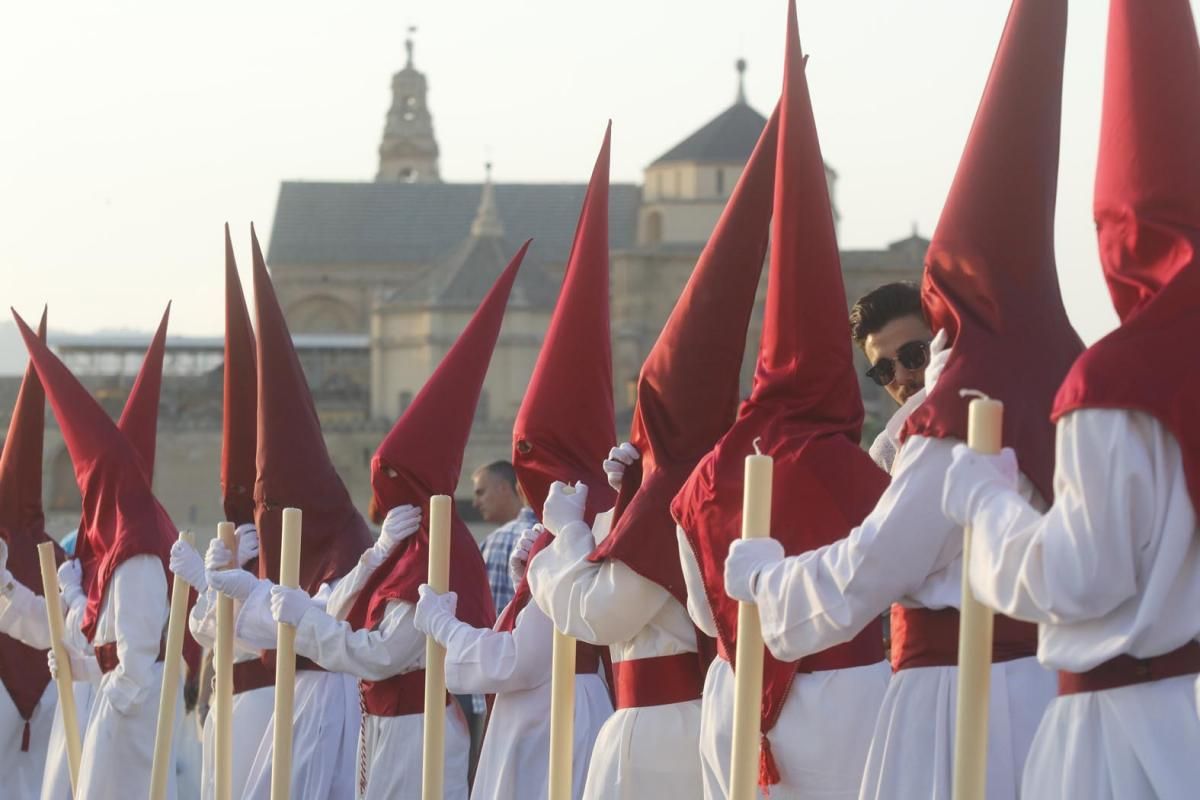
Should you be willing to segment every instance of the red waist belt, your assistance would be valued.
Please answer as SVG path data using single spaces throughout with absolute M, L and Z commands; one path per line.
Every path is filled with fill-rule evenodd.
M 1176 677 L 1200 673 L 1200 644 L 1193 640 L 1180 648 L 1165 654 L 1145 659 L 1140 659 L 1127 655 L 1121 655 L 1107 661 L 1092 669 L 1082 673 L 1058 671 L 1058 696 L 1101 691 Z
M 244 692 L 274 686 L 274 670 L 267 668 L 258 658 L 250 660 L 239 662 L 233 664 L 233 694 L 239 694 Z
M 893 673 L 909 668 L 957 665 L 960 616 L 957 609 L 906 608 L 894 603 L 891 610 L 891 660 Z M 1037 626 L 997 614 L 994 618 L 992 664 L 1035 656 L 1037 647 Z
M 95 656 L 102 674 L 106 674 L 116 669 L 120 662 L 117 648 L 117 644 L 114 642 L 95 646 Z M 165 642 L 160 644 L 160 648 L 155 662 L 163 662 L 165 658 Z
M 674 655 L 613 662 L 613 670 L 617 709 L 649 707 L 698 700 L 701 696 L 703 681 L 698 653 L 689 652 Z
M 576 652 L 575 673 L 579 675 L 597 674 L 599 670 L 601 661 L 600 655 L 597 647 L 588 645 L 581 642 L 577 644 Z
M 852 640 L 806 657 L 795 663 L 796 672 L 803 674 L 854 668 L 876 664 L 883 660 L 882 633 L 879 624 L 869 626 Z M 733 663 L 723 640 L 718 637 L 717 644 L 717 655 L 727 662 Z
M 420 669 L 394 676 L 381 681 L 364 681 L 360 684 L 366 713 L 374 716 L 393 717 L 424 713 L 425 683 L 425 669 Z M 446 703 L 450 703 L 450 696 L 447 692 Z

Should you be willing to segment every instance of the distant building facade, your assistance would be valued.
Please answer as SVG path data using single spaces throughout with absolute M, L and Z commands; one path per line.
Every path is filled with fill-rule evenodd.
M 411 39 L 405 67 L 392 78 L 393 102 L 387 115 L 376 178 L 373 182 L 283 182 L 267 253 L 273 281 L 308 375 L 334 462 L 363 510 L 369 497 L 369 459 L 378 441 L 423 385 L 504 266 L 525 238 L 535 239 L 515 286 L 480 401 L 459 492 L 459 510 L 470 519 L 470 467 L 510 454 L 512 426 L 552 312 L 586 187 L 584 183 L 493 183 L 489 173 L 478 185 L 441 182 L 426 77 L 414 67 Z M 738 62 L 739 81 L 734 103 L 645 168 L 643 185 L 612 183 L 610 191 L 611 296 L 615 399 L 620 437 L 631 419 L 637 375 L 716 222 L 767 119 L 746 102 L 741 79 L 746 63 Z M 169 339 L 155 488 L 178 525 L 208 531 L 220 515 L 219 490 L 221 347 L 220 339 Z M 149 337 L 120 342 L 92 336 L 59 339 L 51 341 L 116 417 Z M 918 278 L 928 242 L 914 233 L 881 249 L 842 251 L 842 263 L 849 301 L 882 282 Z M 47 441 L 47 501 L 58 524 L 73 527 L 79 505 L 69 461 L 58 437 Z M 765 270 L 747 341 L 742 383 L 748 389 L 759 341 Z M 886 398 L 876 386 L 862 383 L 872 429 L 887 412 Z M 833 198 L 837 174 L 827 166 L 828 185 Z

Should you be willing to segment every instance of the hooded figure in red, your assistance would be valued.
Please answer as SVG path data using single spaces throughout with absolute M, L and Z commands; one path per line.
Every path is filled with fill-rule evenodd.
M 745 457 L 758 449 L 774 458 L 772 530 L 788 555 L 800 554 L 846 536 L 873 507 L 889 479 L 859 446 L 864 413 L 853 359 L 839 255 L 827 185 L 792 5 L 789 9 L 787 49 L 775 171 L 771 261 L 761 343 L 752 392 L 739 411 L 733 426 L 697 467 L 674 501 L 673 511 L 699 563 L 706 601 L 713 614 L 722 659 L 732 664 L 736 646 L 738 604 L 725 593 L 723 569 L 730 542 L 740 537 Z M 780 782 L 767 735 L 777 721 L 796 674 L 877 664 L 883 660 L 881 627 L 878 623 L 869 625 L 848 642 L 789 664 L 765 655 L 762 709 L 762 785 Z
M 254 522 L 254 489 L 256 474 L 257 423 L 257 370 L 255 354 L 256 343 L 234 256 L 228 225 L 225 225 L 225 326 L 221 468 L 221 496 L 226 520 L 241 525 Z
M 608 199 L 611 122 L 591 174 L 559 296 L 539 356 L 515 421 L 513 462 L 521 489 L 539 520 L 550 485 L 556 481 L 585 483 L 589 489 L 585 519 L 590 525 L 597 513 L 611 509 L 615 497 L 600 466 L 616 440 L 609 316 L 608 255 Z
M 639 574 L 665 588 L 682 604 L 688 601 L 679 559 L 671 503 L 697 464 L 734 422 L 740 397 L 739 377 L 748 327 L 766 253 L 771 213 L 779 115 L 770 118 L 725 208 L 671 314 L 640 370 L 630 441 L 641 456 L 624 472 L 610 535 L 599 545 L 591 558 L 618 558 Z
M 1074 364 L 1054 403 L 1054 421 L 1079 408 L 1113 408 L 1144 412 L 1156 418 L 1179 442 L 1193 506 L 1200 510 L 1200 427 L 1195 418 L 1200 404 L 1200 377 L 1184 363 L 1176 363 L 1178 348 L 1189 346 L 1200 334 L 1200 100 L 1200 56 L 1194 20 L 1186 2 L 1112 2 L 1103 115 L 1094 204 L 1102 267 L 1121 326 L 1095 344 Z
M 0 458 L 0 535 L 7 547 L 7 567 L 15 580 L 38 595 L 43 594 L 37 549 L 38 544 L 54 541 L 46 534 L 42 502 L 42 463 L 45 408 L 45 394 L 34 367 L 31 363 L 27 367 L 16 401 Z M 32 648 L 5 634 L 0 634 L 0 679 L 24 722 L 20 751 L 27 752 L 30 748 L 30 722 L 50 680 L 45 651 Z M 44 310 L 38 330 L 38 338 L 45 342 L 46 314 Z M 64 554 L 55 543 L 56 559 L 61 562 Z
M 1053 497 L 1054 429 L 1049 417 L 1054 394 L 1083 345 L 1065 315 L 1057 277 L 1054 236 L 1066 22 L 1066 0 L 1017 0 L 1014 5 L 945 206 L 927 252 L 922 288 L 924 310 L 933 331 L 946 331 L 952 353 L 933 390 L 909 418 L 901 434 L 966 440 L 968 402 L 959 393 L 965 389 L 977 390 L 1004 402 L 1003 442 L 1019 454 L 1020 468 L 1047 502 Z
M 139 555 L 153 555 L 161 560 L 166 578 L 170 547 L 178 535 L 175 527 L 150 490 L 143 457 L 55 355 L 37 337 L 18 315 L 13 314 L 47 393 L 71 457 L 82 497 L 83 511 L 76 554 L 82 565 L 84 590 L 87 595 L 87 607 L 82 628 L 89 641 L 94 635 L 104 593 L 115 571 L 124 561 Z
M 504 315 L 507 300 L 529 245 L 527 241 L 506 267 L 455 342 L 376 451 L 371 463 L 372 505 L 381 518 L 387 511 L 402 505 L 415 505 L 423 510 L 419 531 L 398 544 L 371 576 L 345 619 L 356 629 L 372 629 L 381 622 L 390 601 L 418 602 L 418 587 L 428 582 L 429 536 L 429 498 L 437 494 L 453 496 L 458 485 L 464 455 L 479 398 Z M 457 618 L 475 628 L 491 628 L 496 614 L 479 547 L 459 516 L 452 514 L 450 550 L 450 590 L 458 594 Z
M 282 527 L 282 509 L 295 506 L 303 511 L 303 545 L 301 549 L 299 586 L 312 596 L 322 585 L 346 574 L 373 540 L 366 523 L 355 507 L 328 454 L 311 393 L 276 296 L 255 233 L 251 228 L 258 339 L 257 343 L 258 391 L 256 473 L 254 488 L 255 517 L 260 543 L 258 576 L 278 584 Z

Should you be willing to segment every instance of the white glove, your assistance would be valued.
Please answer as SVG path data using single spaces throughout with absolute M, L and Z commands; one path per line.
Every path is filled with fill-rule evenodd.
M 924 377 L 927 394 L 931 392 L 950 359 L 952 348 L 947 347 L 948 333 L 944 328 L 936 334 L 930 345 L 930 360 L 925 369 Z
M 69 608 L 87 598 L 81 588 L 82 574 L 81 565 L 77 559 L 70 559 L 63 562 L 58 571 L 58 577 L 61 595 Z
M 603 463 L 603 469 L 610 485 L 615 491 L 620 491 L 624 473 L 627 467 L 631 466 L 634 460 L 640 459 L 640 453 L 631 443 L 627 442 L 611 449 L 608 458 Z
M 414 618 L 414 627 L 437 641 L 444 646 L 455 628 L 463 624 L 456 618 L 457 596 L 456 592 L 437 593 L 426 584 L 422 584 L 418 589 L 419 598 L 416 606 Z
M 544 527 L 557 536 L 569 523 L 583 521 L 587 497 L 587 486 L 581 482 L 572 487 L 556 480 L 551 486 L 543 508 L 542 516 Z
M 233 554 L 225 544 L 221 541 L 219 537 L 214 537 L 209 543 L 205 557 L 205 567 L 210 572 L 224 571 L 230 569 L 233 558 Z
M 244 523 L 236 528 L 235 533 L 238 552 L 238 566 L 242 567 L 259 555 L 259 539 L 256 527 L 251 523 Z
M 52 647 L 47 650 L 47 663 L 52 680 L 57 680 L 57 665 L 54 648 Z
M 271 614 L 277 622 L 297 626 L 307 611 L 313 608 L 312 598 L 304 590 L 273 585 L 270 592 L 270 602 Z
M 534 544 L 544 529 L 541 524 L 537 524 L 524 530 L 513 547 L 508 560 L 510 578 L 514 587 L 518 586 L 524 578 L 527 569 L 530 552 Z
M 258 582 L 258 578 L 245 570 L 239 569 L 225 569 L 211 570 L 207 572 L 208 583 L 211 588 L 236 600 L 244 601 L 250 596 Z M 227 554 L 229 549 L 223 548 Z
M 192 546 L 181 540 L 176 540 L 172 545 L 169 566 L 172 573 L 180 577 L 199 592 L 206 591 L 208 584 L 204 562 L 198 553 Z
M 374 545 L 379 554 L 385 557 L 401 542 L 416 533 L 419 529 L 422 515 L 421 509 L 411 505 L 400 505 L 388 511 L 382 524 L 380 534 Z
M 966 444 L 958 444 L 952 449 L 953 461 L 946 473 L 942 499 L 943 512 L 951 521 L 963 526 L 971 524 L 981 502 L 995 492 L 1016 489 L 1018 484 L 1018 465 L 1014 450 L 1005 447 L 998 455 L 985 455 L 972 450 Z
M 769 537 L 758 539 L 737 539 L 732 542 L 725 564 L 724 571 L 725 590 L 728 596 L 742 602 L 755 602 L 754 592 L 758 575 L 763 568 L 770 566 L 783 560 L 785 556 L 783 545 L 777 540 Z
M 9 550 L 7 542 L 0 536 L 0 573 L 7 572 L 7 563 Z

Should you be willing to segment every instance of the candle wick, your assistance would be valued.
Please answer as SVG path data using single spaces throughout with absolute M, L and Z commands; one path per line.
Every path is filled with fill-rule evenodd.
M 761 441 L 761 437 L 756 437 L 753 441 L 753 445 L 756 455 L 762 455 L 762 453 L 760 445 Z
M 982 391 L 974 389 L 961 389 L 959 392 L 960 397 L 964 398 L 968 397 L 972 397 L 984 400 L 991 400 L 992 398 Z

